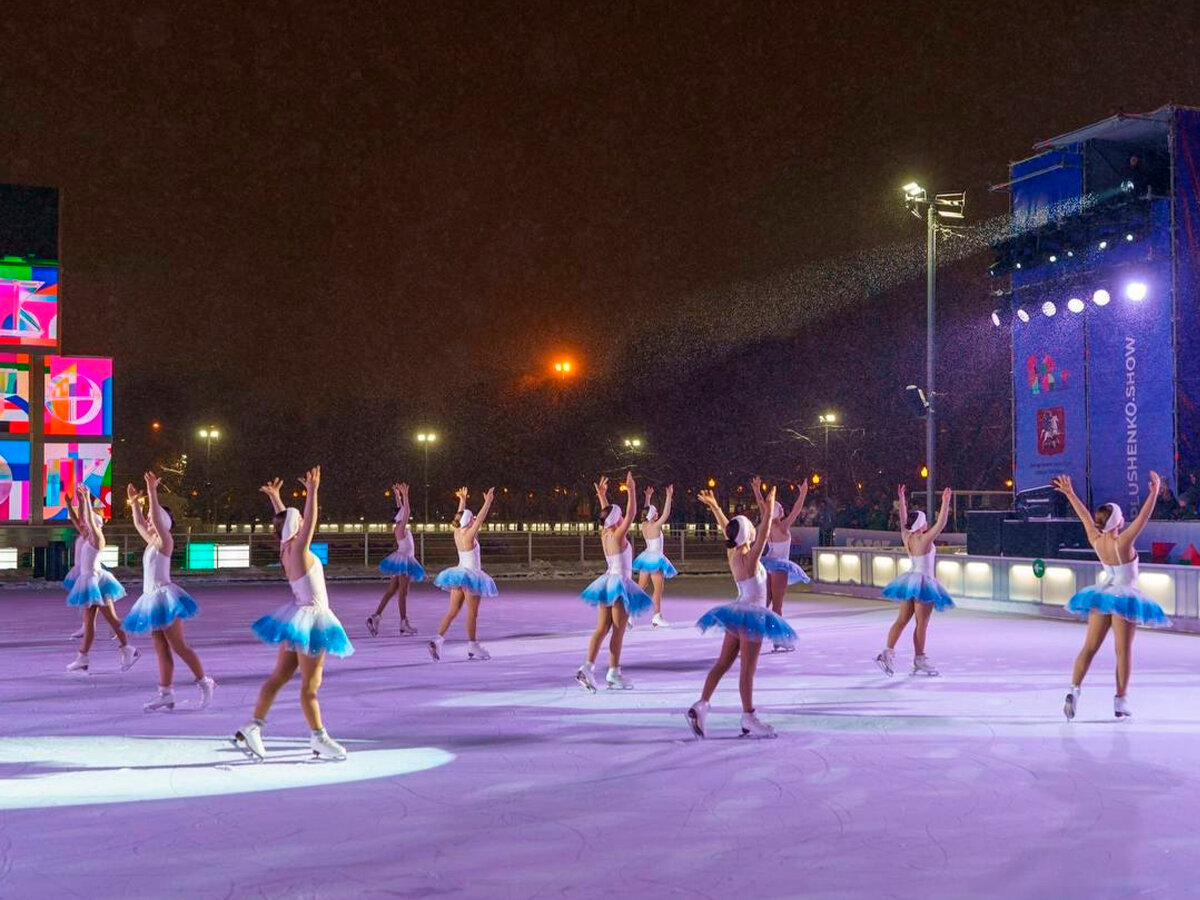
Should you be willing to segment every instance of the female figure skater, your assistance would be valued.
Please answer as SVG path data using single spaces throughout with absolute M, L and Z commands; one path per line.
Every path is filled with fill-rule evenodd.
M 777 501 L 772 504 L 770 532 L 762 563 L 768 574 L 768 606 L 778 615 L 783 616 L 783 605 L 787 589 L 792 584 L 808 584 L 811 580 L 801 567 L 790 559 L 792 540 L 791 528 L 804 509 L 808 488 L 806 481 L 802 486 L 791 511 L 785 517 L 783 505 Z M 765 502 L 762 493 L 762 479 L 756 475 L 751 483 L 760 510 Z M 773 644 L 772 652 L 789 652 L 795 649 L 793 645 Z
M 130 633 L 151 630 L 159 668 L 158 696 L 144 705 L 145 711 L 172 710 L 175 704 L 173 689 L 174 655 L 178 655 L 193 673 L 200 695 L 200 709 L 208 708 L 216 685 L 213 679 L 207 676 L 196 652 L 185 642 L 182 622 L 199 612 L 196 602 L 188 593 L 172 583 L 170 573 L 173 538 L 171 533 L 173 519 L 169 510 L 160 505 L 158 494 L 160 480 L 152 471 L 144 474 L 148 507 L 148 515 L 141 508 L 141 495 L 133 484 L 128 485 L 127 493 L 135 526 L 147 545 L 143 558 L 143 593 L 130 610 L 122 625 Z
M 706 679 L 700 698 L 686 713 L 688 723 L 697 738 L 706 738 L 706 723 L 711 698 L 718 684 L 737 658 L 741 656 L 739 688 L 742 703 L 741 736 L 756 738 L 775 738 L 775 729 L 757 718 L 753 700 L 753 681 L 763 639 L 770 638 L 774 643 L 787 645 L 795 640 L 795 632 L 781 617 L 767 607 L 767 574 L 760 562 L 770 531 L 771 511 L 777 492 L 773 486 L 760 510 L 760 521 L 757 529 L 744 514 L 728 520 L 711 491 L 700 491 L 699 498 L 711 511 L 726 535 L 728 565 L 738 590 L 737 601 L 710 609 L 696 622 L 702 631 L 714 626 L 726 632 L 721 651 Z
M 661 514 L 652 503 L 653 487 L 647 487 L 645 491 L 645 518 L 640 527 L 647 546 L 633 561 L 632 570 L 639 572 L 638 586 L 644 593 L 648 585 L 652 585 L 653 609 L 652 626 L 665 628 L 670 626 L 662 615 L 662 599 L 665 580 L 674 577 L 679 573 L 663 552 L 662 522 L 669 521 L 673 497 L 673 485 L 668 485 L 665 491 L 666 498 Z
M 460 563 L 439 573 L 434 582 L 435 586 L 450 593 L 449 608 L 439 624 L 438 632 L 427 646 L 433 661 L 440 660 L 444 636 L 465 603 L 467 608 L 468 659 L 490 660 L 490 654 L 477 640 L 477 617 L 481 597 L 494 597 L 499 594 L 494 580 L 482 569 L 477 535 L 489 512 L 494 498 L 494 488 L 489 488 L 484 494 L 484 502 L 477 517 L 466 506 L 468 489 L 464 486 L 456 492 L 459 502 L 453 522 L 455 543 Z
M 876 663 L 890 678 L 894 673 L 894 648 L 908 623 L 915 616 L 913 673 L 936 677 L 939 673 L 925 655 L 926 634 L 932 610 L 942 611 L 955 608 L 950 595 L 935 577 L 936 548 L 934 542 L 947 525 L 952 495 L 950 487 L 943 490 L 938 517 L 933 527 L 929 528 L 925 513 L 918 511 L 910 527 L 906 527 L 909 520 L 905 485 L 901 484 L 898 489 L 902 541 L 912 561 L 912 570 L 892 580 L 882 591 L 883 596 L 900 604 L 897 618 L 889 630 L 887 645 L 875 658 Z
M 1138 557 L 1134 543 L 1152 514 L 1161 489 L 1160 475 L 1151 471 L 1149 491 L 1134 521 L 1126 529 L 1121 507 L 1108 502 L 1091 515 L 1075 493 L 1069 476 L 1063 475 L 1053 480 L 1054 487 L 1066 497 L 1083 524 L 1089 540 L 1103 567 L 1102 580 L 1096 585 L 1078 592 L 1068 601 L 1067 610 L 1087 618 L 1087 631 L 1083 647 L 1075 660 L 1071 685 L 1065 699 L 1064 713 L 1068 721 L 1074 718 L 1082 683 L 1111 626 L 1115 638 L 1116 660 L 1116 693 L 1114 697 L 1114 717 L 1121 718 L 1132 716 L 1126 697 L 1131 668 L 1133 639 L 1138 625 L 1169 626 L 1170 621 L 1160 606 L 1138 589 Z
M 600 504 L 602 526 L 600 537 L 608 568 L 606 572 L 586 587 L 580 597 L 598 610 L 597 625 L 589 641 L 587 657 L 576 673 L 576 680 L 586 690 L 593 693 L 597 690 L 594 675 L 594 664 L 605 636 L 611 631 L 609 642 L 609 666 L 605 680 L 609 690 L 626 690 L 634 688 L 632 683 L 623 679 L 620 667 L 620 658 L 628 619 L 653 608 L 653 600 L 632 578 L 632 546 L 626 535 L 636 516 L 636 486 L 631 471 L 625 479 L 627 497 L 624 516 L 619 506 L 608 502 L 608 480 L 603 475 L 594 486 Z
M 67 666 L 68 671 L 87 671 L 89 667 L 89 654 L 95 635 L 96 612 L 101 612 L 117 636 L 120 644 L 119 654 L 121 671 L 128 671 L 140 656 L 140 651 L 129 645 L 114 608 L 114 601 L 125 595 L 125 590 L 108 571 L 100 567 L 99 556 L 106 545 L 102 520 L 92 505 L 90 491 L 81 484 L 76 491 L 78 520 L 85 540 L 81 547 L 76 579 L 67 596 L 68 606 L 83 608 L 84 633 L 78 654 L 75 660 Z
M 304 513 L 285 507 L 280 496 L 281 480 L 277 478 L 259 489 L 270 499 L 274 512 L 273 524 L 280 541 L 280 560 L 295 600 L 257 620 L 252 627 L 256 635 L 266 643 L 279 645 L 275 669 L 260 689 L 251 721 L 236 732 L 231 742 L 250 757 L 261 761 L 267 756 L 261 733 L 268 713 L 278 692 L 293 676 L 298 667 L 301 673 L 300 707 L 311 730 L 310 744 L 314 758 L 342 760 L 347 756 L 345 748 L 330 737 L 324 728 L 317 695 L 322 682 L 326 654 L 344 657 L 353 653 L 354 649 L 342 625 L 329 606 L 322 564 L 309 548 L 316 529 L 321 472 L 319 466 L 311 469 L 301 481 L 306 491 Z
M 372 637 L 377 636 L 381 617 L 392 596 L 396 595 L 401 621 L 399 630 L 401 635 L 417 634 L 417 630 L 407 621 L 407 596 L 410 583 L 424 580 L 425 570 L 416 558 L 414 541 L 409 525 L 411 506 L 409 498 L 409 484 L 393 484 L 393 492 L 396 508 L 394 515 L 394 533 L 398 548 L 379 563 L 380 570 L 390 576 L 387 590 L 381 599 L 375 613 L 366 619 L 367 629 Z
M 68 495 L 66 499 L 68 518 L 77 533 L 73 544 L 73 565 L 62 581 L 63 588 L 69 593 L 73 588 L 78 577 L 82 547 L 85 542 L 83 527 L 80 523 L 80 515 L 72 496 Z M 83 638 L 85 631 L 84 622 L 88 616 L 85 608 L 81 613 L 79 628 L 69 636 L 68 640 L 78 640 Z M 110 633 L 110 640 L 116 640 L 116 631 Z

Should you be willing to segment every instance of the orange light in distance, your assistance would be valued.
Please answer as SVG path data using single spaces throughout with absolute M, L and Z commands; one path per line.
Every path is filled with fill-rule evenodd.
M 153 421 L 151 426 L 153 431 L 157 431 L 161 430 L 161 423 L 158 421 Z
M 929 472 L 927 466 L 922 466 L 920 473 L 920 477 L 924 478 L 928 478 Z
M 710 489 L 716 487 L 717 483 L 715 478 L 711 477 L 707 480 L 707 485 Z
M 811 482 L 814 486 L 821 484 L 821 477 L 818 473 L 814 473 L 811 477 Z
M 1005 482 L 1005 486 L 1009 488 L 1013 487 L 1014 483 L 1012 479 L 1007 479 Z

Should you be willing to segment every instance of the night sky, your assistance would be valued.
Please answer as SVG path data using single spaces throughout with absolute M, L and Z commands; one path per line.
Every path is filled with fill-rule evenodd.
M 411 432 L 427 423 L 442 430 L 438 478 L 547 486 L 627 462 L 605 442 L 636 429 L 655 450 L 636 462 L 651 477 L 689 479 L 708 469 L 766 468 L 790 478 L 820 463 L 782 431 L 832 405 L 856 424 L 861 471 L 891 479 L 919 460 L 920 428 L 901 414 L 899 388 L 920 376 L 922 344 L 921 226 L 902 209 L 898 185 L 912 179 L 943 190 L 968 189 L 972 220 L 991 221 L 1008 201 L 985 190 L 1039 140 L 1117 112 L 1200 101 L 1194 4 L 814 3 L 255 3 L 159 4 L 93 2 L 29 4 L 7 14 L 0 181 L 61 187 L 65 351 L 116 356 L 120 473 L 149 463 L 211 420 L 230 436 L 218 451 L 230 491 L 244 491 L 268 476 L 323 460 L 347 510 L 417 464 Z M 958 487 L 1001 487 L 1008 460 L 1008 347 L 986 328 L 986 251 L 948 266 L 942 322 L 952 352 L 943 376 L 955 389 L 941 450 Z M 584 376 L 568 388 L 545 384 L 548 365 L 560 352 L 575 357 Z

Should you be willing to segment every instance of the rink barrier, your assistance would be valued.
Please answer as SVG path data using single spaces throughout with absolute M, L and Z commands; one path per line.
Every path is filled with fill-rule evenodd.
M 1076 591 L 1097 583 L 1103 570 L 1096 561 L 1052 559 L 1046 561 L 1043 577 L 1035 575 L 1033 558 L 978 556 L 956 553 L 940 553 L 936 563 L 936 576 L 956 601 L 967 608 L 998 609 L 1014 604 L 1034 613 L 1060 617 L 1067 602 Z M 879 592 L 889 581 L 913 568 L 906 552 L 883 548 L 829 548 L 818 548 L 814 554 L 813 585 L 829 592 L 881 598 Z M 1140 568 L 1139 587 L 1163 607 L 1166 614 L 1200 625 L 1200 567 L 1160 564 L 1143 564 Z

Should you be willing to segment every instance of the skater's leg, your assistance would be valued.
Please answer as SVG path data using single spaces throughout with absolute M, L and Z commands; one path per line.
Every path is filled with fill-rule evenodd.
M 1132 655 L 1132 646 L 1137 627 L 1135 623 L 1130 622 L 1118 616 L 1111 616 L 1111 624 L 1114 638 L 1116 654 L 1116 695 L 1123 698 L 1126 694 L 1131 673 Z
M 401 620 L 406 622 L 407 618 L 407 599 L 411 578 L 407 575 L 396 576 L 396 593 Z
M 381 617 L 387 606 L 392 596 L 397 592 L 399 583 L 399 577 L 394 575 L 389 580 L 387 590 L 379 602 L 375 613 L 373 614 L 375 618 Z
M 611 609 L 611 614 L 613 629 L 609 644 L 609 662 L 610 668 L 618 668 L 620 664 L 620 659 L 629 616 L 627 611 L 621 603 L 615 603 Z
M 594 664 L 599 652 L 600 647 L 605 637 L 613 626 L 612 608 L 602 605 L 598 607 L 597 625 L 589 640 L 587 660 L 589 665 Z
M 1089 615 L 1084 644 L 1076 658 L 1072 676 L 1072 685 L 1081 686 L 1095 655 L 1101 647 L 1110 627 L 1112 616 L 1092 610 Z
M 651 574 L 650 579 L 652 586 L 653 612 L 654 616 L 661 616 L 662 610 L 662 602 L 664 590 L 664 575 L 660 572 L 655 572 Z
M 719 682 L 729 669 L 737 658 L 740 648 L 739 636 L 726 632 L 720 653 L 707 676 L 700 699 L 705 702 L 710 700 Z
M 317 695 L 322 682 L 325 653 L 314 656 L 298 654 L 298 662 L 302 677 L 300 696 L 301 709 L 310 728 L 314 731 L 321 731 L 323 727 Z
M 650 582 L 650 573 L 647 571 L 640 571 L 638 577 L 638 585 L 643 591 L 647 591 L 647 587 Z
M 122 648 L 127 645 L 127 638 L 112 602 L 108 601 L 105 605 L 99 608 L 100 612 L 108 622 L 117 636 L 119 644 Z
M 915 625 L 913 638 L 914 642 L 914 652 L 916 656 L 923 656 L 925 652 L 926 635 L 929 622 L 933 612 L 933 605 L 928 603 L 914 603 L 916 624 Z
M 297 653 L 281 646 L 279 650 L 275 668 L 261 687 L 254 709 L 254 718 L 261 720 L 265 720 L 278 692 L 294 675 L 298 665 Z
M 463 605 L 465 597 L 465 592 L 459 588 L 454 588 L 450 594 L 450 601 L 448 611 L 441 620 L 438 631 L 439 636 L 444 636 L 461 609 Z
M 171 687 L 173 683 L 174 661 L 165 633 L 161 630 L 155 630 L 151 633 L 157 659 L 159 674 L 159 686 L 166 688 Z
M 739 689 L 743 711 L 749 713 L 754 711 L 753 694 L 754 678 L 762 644 L 761 640 L 753 640 L 743 636 L 739 643 L 739 647 L 741 658 L 739 678 Z
M 787 588 L 787 574 L 783 572 L 773 572 L 768 572 L 768 606 L 778 615 L 782 615 L 784 599 Z
M 900 604 L 896 620 L 891 627 L 888 634 L 887 649 L 894 649 L 900 637 L 914 614 L 914 602 L 910 600 Z
M 203 666 L 197 654 L 186 642 L 183 630 L 183 622 L 175 619 L 165 631 L 165 636 L 170 648 L 189 668 L 197 680 L 203 679 L 205 675 Z M 161 633 L 156 631 L 156 635 Z
M 471 643 L 476 641 L 477 618 L 481 599 L 479 594 L 467 593 L 466 598 L 467 614 L 466 627 L 468 639 Z
M 95 637 L 95 623 L 98 607 L 90 605 L 83 608 L 83 614 L 84 634 L 80 648 L 81 653 L 86 654 L 89 652 Z

